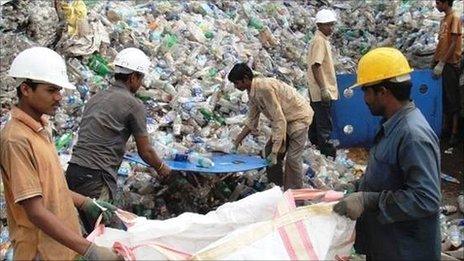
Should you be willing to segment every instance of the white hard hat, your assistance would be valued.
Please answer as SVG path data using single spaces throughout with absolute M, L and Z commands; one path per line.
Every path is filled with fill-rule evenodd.
M 145 74 L 148 74 L 151 63 L 150 59 L 144 52 L 139 49 L 135 48 L 126 48 L 119 52 L 116 56 L 114 62 L 115 67 L 116 65 L 116 72 L 124 73 L 124 70 L 117 67 L 120 67 Z M 127 73 L 131 73 L 128 70 Z
M 32 47 L 21 52 L 16 56 L 11 65 L 8 75 L 11 77 L 18 79 L 27 79 L 49 83 L 68 89 L 75 89 L 74 85 L 70 83 L 67 73 L 65 61 L 59 54 L 49 48 L 41 47 Z
M 336 16 L 336 14 L 331 10 L 325 9 L 321 9 L 323 10 L 318 11 L 316 15 L 316 23 L 328 23 L 337 21 Z

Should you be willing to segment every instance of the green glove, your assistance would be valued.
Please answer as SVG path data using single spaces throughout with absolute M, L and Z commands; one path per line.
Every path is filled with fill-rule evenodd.
M 378 204 L 380 193 L 374 192 L 357 192 L 348 195 L 336 204 L 335 204 L 332 210 L 340 215 L 349 217 L 350 219 L 355 220 L 361 216 L 366 209 L 373 210 L 378 208 Z
M 103 215 L 102 220 L 104 224 L 109 224 L 113 215 L 115 210 L 117 210 L 117 208 L 113 205 L 107 202 L 100 200 L 91 199 L 87 197 L 85 201 L 80 208 L 81 211 L 84 212 L 87 217 L 91 220 L 96 220 L 103 212 Z

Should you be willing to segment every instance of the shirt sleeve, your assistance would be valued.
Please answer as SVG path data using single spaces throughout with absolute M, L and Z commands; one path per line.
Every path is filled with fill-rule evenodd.
M 2 149 L 2 157 L 1 159 L 4 170 L 4 174 L 9 181 L 14 202 L 15 203 L 37 196 L 43 196 L 42 188 L 36 167 L 34 164 L 35 160 L 32 150 L 26 142 L 17 141 L 17 142 L 7 142 Z
M 462 33 L 462 25 L 460 17 L 454 14 L 451 20 L 450 33 L 452 34 L 456 34 L 461 35 Z
M 245 124 L 251 131 L 256 131 L 258 126 L 260 114 L 260 112 L 257 107 L 257 105 L 252 102 L 249 102 L 249 114 L 247 120 Z
M 149 133 L 147 133 L 146 118 L 147 118 L 145 109 L 142 103 L 137 102 L 133 107 L 129 114 L 128 124 L 132 134 L 134 137 L 141 136 L 145 136 Z
M 272 148 L 272 153 L 278 153 L 281 147 L 284 143 L 286 135 L 287 123 L 281 106 L 277 99 L 274 89 L 269 86 L 268 88 L 263 88 L 262 98 L 265 103 L 266 110 L 269 114 L 271 118 L 272 140 L 273 145 Z
M 405 183 L 401 189 L 396 191 L 383 191 L 380 196 L 379 201 L 379 221 L 382 223 L 389 223 L 405 221 L 426 217 L 438 212 L 441 200 L 440 183 L 439 172 L 440 174 L 440 158 L 436 148 L 431 142 L 418 140 L 411 140 L 400 146 L 398 155 L 398 159 L 401 170 L 405 175 Z
M 325 57 L 325 49 L 326 47 L 324 41 L 321 40 L 316 38 L 313 41 L 307 55 L 307 62 L 308 70 L 311 70 L 311 66 L 316 63 L 321 64 L 322 64 L 323 61 Z

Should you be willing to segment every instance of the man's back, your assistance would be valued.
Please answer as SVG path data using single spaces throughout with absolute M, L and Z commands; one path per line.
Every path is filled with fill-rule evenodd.
M 73 150 L 73 154 L 70 162 L 87 168 L 104 170 L 112 175 L 116 175 L 116 171 L 122 160 L 125 150 L 126 143 L 130 135 L 146 134 L 146 114 L 143 104 L 134 97 L 132 93 L 121 82 L 117 82 L 107 90 L 98 93 L 90 99 L 85 108 L 84 111 L 78 134 L 78 141 Z

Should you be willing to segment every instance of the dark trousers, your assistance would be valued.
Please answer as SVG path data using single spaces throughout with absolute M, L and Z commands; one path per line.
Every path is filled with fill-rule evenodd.
M 311 102 L 310 104 L 314 112 L 314 115 L 312 123 L 309 128 L 308 135 L 310 142 L 315 145 L 320 150 L 323 155 L 335 157 L 336 153 L 336 149 L 334 148 L 333 144 L 329 142 L 331 132 L 333 127 L 331 113 L 331 109 L 332 101 L 326 102 L 321 101 L 319 102 Z
M 108 173 L 102 170 L 96 170 L 80 166 L 76 164 L 69 163 L 68 167 L 66 171 L 66 178 L 68 185 L 69 189 L 84 196 L 97 199 L 106 201 L 112 203 L 113 195 L 110 182 L 107 177 Z M 82 211 L 78 210 L 80 218 L 84 227 L 85 231 L 88 233 L 93 232 L 96 220 L 90 220 Z

